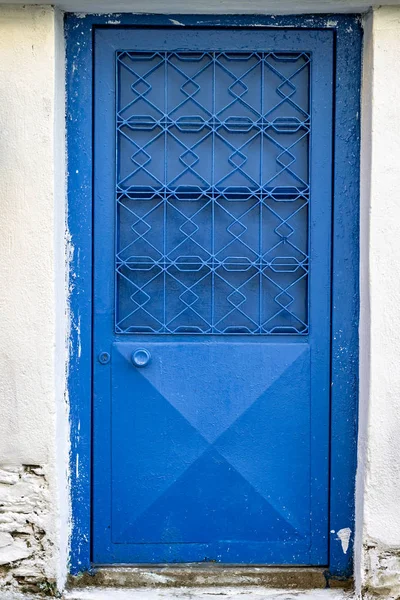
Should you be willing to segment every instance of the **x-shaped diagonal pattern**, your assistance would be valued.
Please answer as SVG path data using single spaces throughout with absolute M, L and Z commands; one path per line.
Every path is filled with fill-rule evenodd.
M 231 347 L 228 363 L 221 350 L 214 349 L 210 355 L 200 349 L 185 361 L 186 377 L 182 382 L 178 348 L 168 346 L 168 356 L 157 346 L 163 362 L 168 361 L 168 378 L 161 374 L 159 368 L 129 371 L 127 389 L 119 387 L 113 401 L 115 435 L 118 440 L 118 452 L 114 455 L 113 474 L 116 493 L 113 502 L 114 510 L 128 515 L 125 520 L 117 519 L 114 528 L 115 541 L 184 543 L 229 539 L 238 540 L 247 539 L 284 540 L 299 539 L 309 534 L 309 504 L 304 501 L 299 507 L 297 497 L 307 498 L 309 482 L 309 428 L 308 417 L 309 401 L 308 378 L 303 376 L 309 367 L 308 347 L 296 343 L 287 348 L 261 349 L 259 344 L 251 344 L 247 350 L 249 363 L 257 362 L 262 366 L 259 376 L 243 395 L 241 388 L 227 390 L 232 380 L 248 378 L 250 368 Z M 131 487 L 127 478 L 135 482 L 134 496 L 120 494 L 121 486 Z M 298 456 L 289 461 L 287 441 L 289 437 Z M 127 400 L 131 389 L 140 390 L 141 401 Z M 216 397 L 229 397 L 229 407 L 215 401 Z M 207 374 L 207 385 L 196 385 L 196 380 L 204 379 L 204 370 Z M 188 401 L 196 388 L 196 402 Z M 174 383 L 180 379 L 179 394 Z M 267 368 L 274 358 L 274 369 Z M 120 504 L 128 503 L 125 511 Z M 185 518 L 186 513 L 197 518 Z M 117 384 L 121 386 L 120 372 Z
M 117 56 L 117 178 L 116 333 L 269 334 L 306 334 L 308 330 L 308 227 L 309 215 L 310 57 L 307 53 L 159 52 L 150 53 L 120 52 Z

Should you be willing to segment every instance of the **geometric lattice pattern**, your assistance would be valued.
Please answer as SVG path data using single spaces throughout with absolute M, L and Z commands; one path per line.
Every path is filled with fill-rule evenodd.
M 116 56 L 117 75 L 116 270 L 116 333 L 196 334 L 306 334 L 308 330 L 308 223 L 309 219 L 310 55 L 306 53 L 238 52 L 118 52 Z

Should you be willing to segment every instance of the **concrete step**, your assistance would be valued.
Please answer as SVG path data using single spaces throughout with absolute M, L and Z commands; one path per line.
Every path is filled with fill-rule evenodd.
M 65 593 L 64 600 L 351 600 L 354 595 L 350 592 L 336 589 L 310 590 L 283 590 L 255 587 L 240 587 L 228 588 L 220 587 L 159 589 L 161 588 L 130 589 L 100 588 L 91 587 L 81 589 L 71 590 Z

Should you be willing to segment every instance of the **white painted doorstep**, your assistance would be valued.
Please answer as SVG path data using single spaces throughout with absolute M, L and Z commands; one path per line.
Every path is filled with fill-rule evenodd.
M 103 589 L 94 588 L 72 591 L 65 593 L 64 600 L 171 600 L 175 599 L 198 600 L 346 600 L 351 598 L 351 594 L 342 590 L 323 590 L 291 591 L 256 588 L 226 588 L 217 587 L 208 589 L 201 588 L 156 589 L 152 588 L 132 590 L 103 588 Z
M 178 600 L 298 600 L 351 600 L 354 594 L 340 590 L 323 590 L 291 591 L 256 588 L 226 588 L 217 587 L 208 589 L 192 588 L 164 589 L 156 589 L 152 588 L 131 590 L 107 588 L 90 588 L 67 592 L 63 595 L 62 600 Z M 13 592 L 0 592 L 0 600 L 38 600 L 38 596 L 29 596 Z

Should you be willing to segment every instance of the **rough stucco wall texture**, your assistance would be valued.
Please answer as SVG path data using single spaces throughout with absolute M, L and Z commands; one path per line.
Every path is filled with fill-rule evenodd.
M 369 294 L 362 280 L 361 340 L 359 468 L 357 487 L 360 566 L 360 582 L 365 591 L 400 597 L 400 455 L 399 451 L 400 429 L 400 370 L 399 366 L 400 330 L 398 323 L 400 316 L 400 234 L 399 230 L 400 218 L 399 192 L 400 188 L 400 74 L 399 66 L 400 8 L 381 7 L 366 19 L 366 51 L 364 57 L 363 122 L 362 160 L 366 169 L 361 178 L 365 180 L 361 190 L 362 212 L 362 272 L 369 281 Z M 368 182 L 371 188 L 367 194 Z
M 60 40 L 61 21 L 51 7 L 8 7 L 0 5 L 0 256 L 0 458 L 0 564 L 0 584 L 48 590 L 56 579 L 62 586 L 61 565 L 66 565 L 67 502 L 65 489 L 66 481 L 67 416 L 63 396 L 64 382 L 65 296 L 63 254 L 64 200 L 63 177 L 63 75 Z M 362 93 L 371 100 L 364 113 L 366 168 L 370 177 L 364 190 L 364 257 L 367 279 L 363 301 L 366 315 L 362 324 L 371 351 L 365 353 L 361 367 L 361 378 L 366 377 L 360 400 L 360 447 L 362 451 L 358 481 L 358 527 L 360 579 L 365 591 L 400 596 L 400 456 L 398 449 L 400 434 L 400 371 L 399 366 L 400 330 L 397 324 L 400 302 L 399 222 L 400 158 L 400 71 L 399 66 L 400 8 L 379 8 L 371 16 L 367 84 Z M 366 295 L 370 289 L 370 307 Z
M 55 277 L 57 258 L 55 232 L 57 228 L 54 155 L 56 114 L 55 103 L 56 15 L 51 7 L 0 7 L 0 207 L 0 315 L 0 504 L 0 585 L 15 585 L 20 583 L 38 588 L 51 585 L 57 577 L 59 510 L 60 501 L 56 478 L 56 445 L 57 391 L 60 387 L 58 366 L 61 361 L 61 378 L 63 370 L 62 357 L 57 357 L 59 342 Z M 63 247 L 63 235 L 58 243 Z

